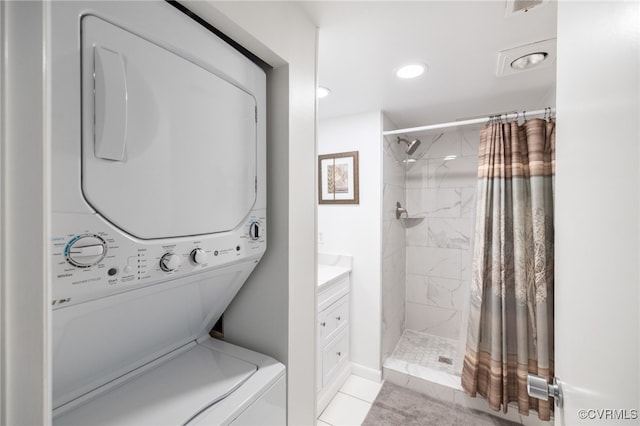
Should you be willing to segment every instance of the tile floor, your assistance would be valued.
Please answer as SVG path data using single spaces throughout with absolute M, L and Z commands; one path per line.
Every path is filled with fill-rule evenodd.
M 317 426 L 360 426 L 365 418 L 383 383 L 378 383 L 355 375 L 351 375 L 336 395 L 321 414 L 317 422 Z
M 461 375 L 458 368 L 457 351 L 458 341 L 438 336 L 422 333 L 410 330 L 405 330 L 390 358 L 408 363 L 431 368 L 455 375 Z

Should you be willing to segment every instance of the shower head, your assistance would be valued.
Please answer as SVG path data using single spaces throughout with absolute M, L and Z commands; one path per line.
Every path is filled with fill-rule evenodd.
M 406 154 L 411 155 L 415 152 L 420 145 L 421 143 L 419 139 L 415 139 L 411 141 L 408 140 L 403 138 L 398 137 L 397 139 L 397 143 L 403 142 L 407 144 L 407 147 Z
M 421 144 L 420 140 L 416 139 L 411 142 L 410 143 L 406 152 L 408 155 L 412 155 L 417 149 L 420 145 Z

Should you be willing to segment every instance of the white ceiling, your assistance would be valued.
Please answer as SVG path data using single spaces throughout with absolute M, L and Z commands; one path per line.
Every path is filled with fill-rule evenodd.
M 381 109 L 399 127 L 418 126 L 508 111 L 542 109 L 555 97 L 555 58 L 546 66 L 502 77 L 496 76 L 499 51 L 556 38 L 556 5 L 554 1 L 505 18 L 505 1 L 319 1 L 298 3 L 319 27 L 319 85 L 330 88 L 332 92 L 329 97 L 319 100 L 319 115 L 321 119 Z M 429 65 L 426 73 L 414 80 L 398 80 L 393 73 L 396 68 L 410 62 L 421 62 Z

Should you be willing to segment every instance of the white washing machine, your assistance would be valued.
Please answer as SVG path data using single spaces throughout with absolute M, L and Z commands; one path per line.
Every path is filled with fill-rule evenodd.
M 209 337 L 208 333 L 262 257 L 266 247 L 266 77 L 262 69 L 168 3 L 157 1 L 123 2 L 70 2 L 50 3 L 52 127 L 52 302 L 53 423 L 61 425 L 280 425 L 285 424 L 285 367 L 271 358 Z

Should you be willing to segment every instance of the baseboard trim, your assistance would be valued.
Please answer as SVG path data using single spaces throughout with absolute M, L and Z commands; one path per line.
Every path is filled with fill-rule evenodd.
M 382 373 L 381 369 L 374 369 L 352 362 L 351 365 L 352 374 L 359 376 L 366 379 L 374 381 L 378 383 L 382 382 Z

